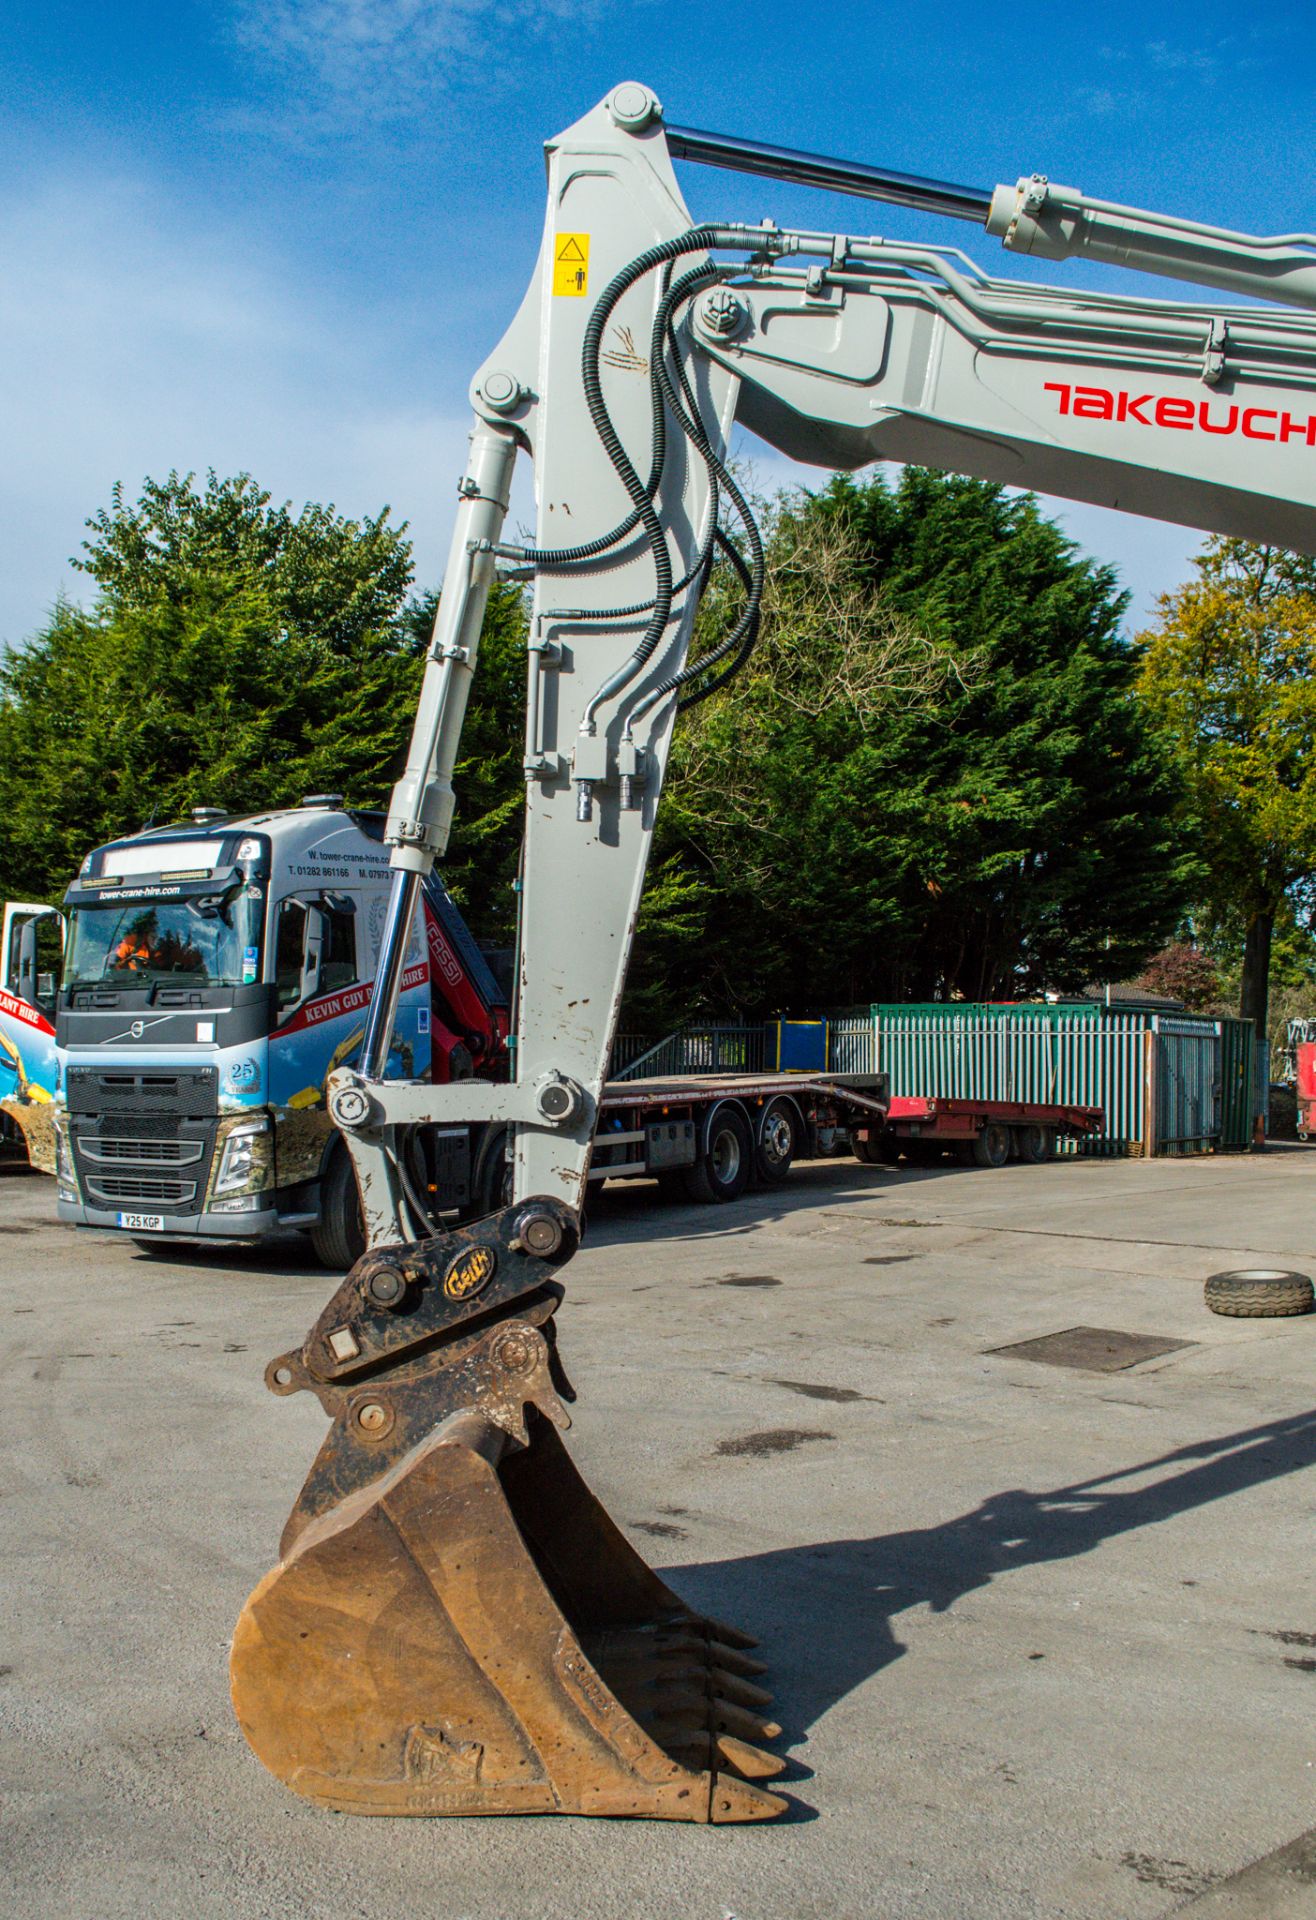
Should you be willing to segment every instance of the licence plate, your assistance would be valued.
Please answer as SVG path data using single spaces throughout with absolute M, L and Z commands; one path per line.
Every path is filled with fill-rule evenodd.
M 164 1215 L 158 1214 L 119 1212 L 117 1216 L 117 1223 L 120 1228 L 132 1231 L 163 1232 L 164 1228 Z

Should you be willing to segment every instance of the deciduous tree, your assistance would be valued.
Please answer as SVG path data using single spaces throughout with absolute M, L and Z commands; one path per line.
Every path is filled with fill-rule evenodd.
M 1316 882 L 1316 562 L 1270 547 L 1215 536 L 1195 562 L 1196 578 L 1159 600 L 1159 626 L 1142 636 L 1141 692 L 1148 710 L 1175 743 L 1202 837 L 1204 904 L 1224 936 L 1242 946 L 1239 1010 L 1265 1037 L 1273 932 L 1287 902 L 1304 911 Z

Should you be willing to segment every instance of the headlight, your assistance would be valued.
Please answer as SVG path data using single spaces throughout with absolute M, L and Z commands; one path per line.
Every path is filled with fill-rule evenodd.
M 271 1183 L 272 1163 L 269 1117 L 263 1116 L 257 1120 L 242 1123 L 227 1136 L 213 1190 L 215 1197 L 251 1190 L 259 1191 Z
M 81 1198 L 67 1135 L 62 1125 L 57 1122 L 55 1126 L 57 1194 L 59 1200 L 76 1204 L 80 1203 Z

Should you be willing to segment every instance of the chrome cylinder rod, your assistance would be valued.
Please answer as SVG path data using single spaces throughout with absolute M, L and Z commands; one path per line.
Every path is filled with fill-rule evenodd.
M 364 1078 L 379 1080 L 385 1077 L 401 987 L 407 947 L 422 878 L 415 870 L 395 868 L 377 964 L 374 991 L 368 1006 L 359 1067 Z
M 666 126 L 664 130 L 670 154 L 679 159 L 895 204 L 984 224 L 992 203 L 992 190 L 954 184 L 868 165 L 684 127 Z

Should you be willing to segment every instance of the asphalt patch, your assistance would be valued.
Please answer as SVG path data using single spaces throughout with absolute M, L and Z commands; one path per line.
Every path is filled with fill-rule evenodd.
M 781 1379 L 772 1379 L 770 1383 L 809 1398 L 838 1403 L 846 1403 L 869 1400 L 873 1398 L 853 1389 Z
M 631 1523 L 633 1529 L 653 1537 L 677 1540 L 689 1538 L 688 1530 L 670 1522 L 654 1521 L 636 1521 Z
M 991 1354 L 1005 1355 L 1049 1365 L 1105 1373 L 1124 1370 L 1156 1357 L 1187 1348 L 1198 1343 L 1162 1336 L 1137 1334 L 1085 1326 L 1077 1326 L 1053 1333 L 984 1351 Z
M 1120 1863 L 1134 1873 L 1139 1882 L 1157 1886 L 1171 1894 L 1196 1895 L 1219 1883 L 1224 1876 L 1212 1870 L 1196 1868 L 1184 1861 L 1129 1851 L 1122 1854 Z
M 750 1288 L 768 1288 L 780 1286 L 782 1282 L 778 1277 L 763 1275 L 733 1275 L 721 1278 L 715 1283 L 719 1285 Z
M 735 1457 L 765 1457 L 791 1451 L 809 1442 L 835 1439 L 834 1433 L 821 1430 L 771 1429 L 732 1438 L 719 1442 L 715 1450 L 717 1455 Z

